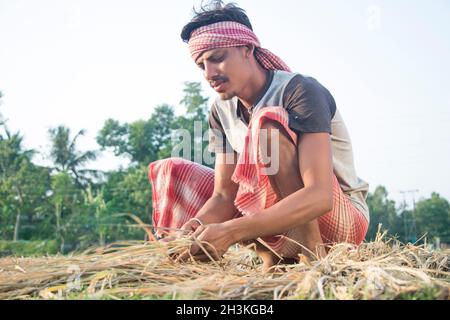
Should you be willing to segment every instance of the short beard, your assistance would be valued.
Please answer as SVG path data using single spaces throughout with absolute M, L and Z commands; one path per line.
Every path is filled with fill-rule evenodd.
M 219 96 L 222 101 L 230 100 L 231 99 L 235 97 L 236 95 L 236 93 L 232 92 L 227 92 L 223 93 L 219 93 Z

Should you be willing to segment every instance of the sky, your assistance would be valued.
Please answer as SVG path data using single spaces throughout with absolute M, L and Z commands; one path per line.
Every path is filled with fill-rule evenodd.
M 450 132 L 447 126 L 450 121 L 450 2 L 446 0 L 423 1 L 391 0 L 278 0 L 235 0 L 237 4 L 246 10 L 262 46 L 280 56 L 294 72 L 314 77 L 331 92 L 350 132 L 358 176 L 369 182 L 371 192 L 379 185 L 386 186 L 390 197 L 398 202 L 404 200 L 402 191 L 417 190 L 415 198 L 429 197 L 433 190 L 450 200 Z M 162 1 L 128 0 L 115 1 L 95 0 L 0 0 L 0 90 L 4 95 L 0 111 L 12 130 L 19 130 L 24 136 L 25 146 L 42 152 L 34 161 L 44 163 L 49 150 L 48 129 L 64 123 L 74 132 L 86 128 L 87 134 L 79 140 L 81 150 L 98 149 L 95 137 L 106 119 L 111 118 L 124 122 L 148 119 L 156 105 L 168 103 L 181 112 L 179 105 L 185 80 L 202 82 L 205 95 L 213 99 L 215 94 L 189 56 L 187 47 L 179 37 L 182 27 L 192 18 L 192 7 L 200 5 L 199 1 L 182 0 Z M 128 164 L 127 159 L 114 157 L 109 151 L 89 167 L 105 170 L 112 170 Z M 404 199 L 410 204 L 413 196 L 409 192 Z

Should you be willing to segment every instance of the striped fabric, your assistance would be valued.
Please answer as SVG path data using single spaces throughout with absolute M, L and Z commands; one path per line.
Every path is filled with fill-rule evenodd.
M 243 151 L 240 156 L 232 178 L 235 183 L 239 184 L 238 192 L 235 201 L 235 205 L 240 212 L 244 215 L 251 215 L 256 214 L 262 210 L 270 207 L 274 204 L 279 201 L 275 192 L 270 183 L 268 176 L 264 174 L 265 170 L 262 157 L 261 157 L 259 140 L 260 136 L 260 129 L 264 120 L 273 120 L 287 126 L 288 120 L 288 114 L 282 107 L 265 107 L 256 112 L 253 116 L 248 128 Z M 262 239 L 276 250 L 279 250 L 285 241 L 282 237 L 266 237 Z M 296 134 L 288 128 L 288 132 L 293 142 L 297 139 Z
M 190 219 L 194 217 L 198 211 L 211 196 L 214 188 L 214 171 L 211 169 L 190 161 L 179 158 L 172 158 L 153 162 L 149 166 L 148 177 L 152 186 L 152 201 L 153 211 L 152 215 L 153 225 L 157 228 L 155 233 L 157 237 L 163 237 L 165 229 L 158 229 L 158 227 L 179 229 Z
M 261 64 L 265 68 L 269 70 L 279 70 L 290 71 L 289 67 L 277 56 L 268 50 L 261 47 L 260 43 L 258 39 L 251 29 L 244 25 L 233 21 L 225 21 L 204 26 L 196 29 L 192 33 L 188 45 L 192 59 L 195 61 L 200 57 L 203 52 L 218 48 L 224 48 L 242 46 L 252 44 L 255 46 L 255 54 L 256 58 Z
M 149 165 L 149 177 L 152 187 L 153 209 L 153 224 L 157 229 L 156 236 L 160 236 L 165 232 L 157 227 L 179 228 L 197 213 L 212 194 L 214 186 L 214 171 L 199 164 L 178 158 L 171 158 L 154 162 Z M 235 218 L 245 215 L 258 214 L 262 210 L 270 207 L 279 201 L 264 170 L 259 149 L 259 131 L 264 120 L 278 121 L 286 130 L 295 144 L 298 136 L 288 128 L 287 112 L 282 107 L 264 107 L 255 114 L 248 131 L 245 142 L 244 150 L 240 156 L 232 180 L 239 184 L 239 188 L 235 201 L 236 210 Z M 346 242 L 358 245 L 364 240 L 368 227 L 368 223 L 363 214 L 359 212 L 342 190 L 336 177 L 333 175 L 333 210 L 318 218 L 319 226 L 323 241 L 327 243 L 335 243 Z M 288 238 L 298 242 L 299 238 L 299 229 L 294 228 L 283 235 L 278 235 L 262 238 L 266 243 L 281 256 L 288 257 L 296 257 L 300 251 L 300 247 Z

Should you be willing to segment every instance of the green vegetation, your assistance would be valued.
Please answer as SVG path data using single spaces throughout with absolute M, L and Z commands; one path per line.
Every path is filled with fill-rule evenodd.
M 59 249 L 58 247 L 58 243 L 56 240 L 28 241 L 16 241 L 16 242 L 0 240 L 0 257 L 12 255 L 21 256 L 35 256 L 52 255 L 57 253 Z
M 366 240 L 374 240 L 377 232 L 378 224 L 382 224 L 383 229 L 388 230 L 390 235 L 396 236 L 402 242 L 410 242 L 423 241 L 422 236 L 425 235 L 429 242 L 433 242 L 438 238 L 441 243 L 450 243 L 450 203 L 444 198 L 437 193 L 433 192 L 430 198 L 422 199 L 415 204 L 415 209 L 411 210 L 406 208 L 404 204 L 397 207 L 395 202 L 389 199 L 387 189 L 382 186 L 378 186 L 373 193 L 369 193 L 367 201 L 369 207 L 371 220 L 368 233 Z

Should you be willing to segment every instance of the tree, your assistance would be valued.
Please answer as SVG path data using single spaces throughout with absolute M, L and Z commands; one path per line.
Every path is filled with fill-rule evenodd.
M 184 154 L 184 151 L 178 155 L 193 161 L 201 162 L 201 164 L 208 166 L 213 166 L 204 157 L 208 145 L 208 141 L 203 139 L 208 131 L 208 124 L 207 120 L 208 110 L 208 98 L 203 96 L 202 93 L 201 84 L 197 82 L 185 82 L 184 95 L 180 103 L 186 110 L 185 114 L 178 116 L 175 121 L 173 128 L 176 130 L 185 130 L 188 134 L 188 136 L 182 136 L 183 139 L 189 138 L 190 154 Z M 171 156 L 174 146 L 173 142 L 178 143 L 174 141 L 168 144 L 160 153 L 161 158 L 165 158 Z M 184 144 L 187 141 L 180 141 Z M 173 133 L 177 136 L 176 131 Z
M 421 235 L 426 233 L 428 237 L 432 239 L 436 238 L 440 238 L 442 242 L 450 243 L 450 205 L 448 201 L 437 193 L 433 192 L 430 199 L 421 200 L 416 204 L 415 217 L 419 234 Z
M 147 166 L 142 165 L 140 166 L 133 167 L 125 171 L 112 172 L 108 174 L 108 180 L 103 189 L 103 195 L 109 212 L 118 214 L 121 213 L 128 214 L 130 213 L 139 217 L 143 221 L 148 223 L 151 221 L 152 207 L 151 187 L 148 181 L 147 175 L 148 171 Z M 120 221 L 124 222 L 123 217 Z
M 111 149 L 116 156 L 127 156 L 135 164 L 146 165 L 158 159 L 160 150 L 164 148 L 169 142 L 171 129 L 173 128 L 174 116 L 173 108 L 166 104 L 157 106 L 151 116 L 148 120 L 139 120 L 129 124 L 127 123 L 122 124 L 117 121 L 112 119 L 108 119 L 99 133 L 97 137 L 97 143 L 104 149 Z
M 395 201 L 388 199 L 388 192 L 384 186 L 378 186 L 372 195 L 370 192 L 367 198 L 367 203 L 369 208 L 370 214 L 370 222 L 367 237 L 369 239 L 374 239 L 376 235 L 378 229 L 378 225 L 381 223 L 384 229 L 389 230 L 390 234 L 394 235 L 399 232 L 399 226 L 400 220 L 397 214 L 396 210 Z
M 19 132 L 12 134 L 4 123 L 2 127 L 4 132 L 0 134 L 0 202 L 2 213 L 2 223 L 7 229 L 3 231 L 4 236 L 9 235 L 8 226 L 14 225 L 12 239 L 16 242 L 19 238 L 19 233 L 22 219 L 25 217 L 31 225 L 36 212 L 35 209 L 39 204 L 45 201 L 49 178 L 49 173 L 47 169 L 34 165 L 31 160 L 35 150 L 24 150 L 22 145 L 23 139 Z M 15 215 L 14 222 L 9 218 Z
M 76 145 L 77 139 L 85 134 L 85 130 L 80 130 L 72 139 L 70 136 L 70 129 L 61 125 L 57 127 L 49 130 L 49 134 L 51 142 L 51 146 L 50 157 L 54 164 L 54 168 L 59 172 L 65 172 L 71 174 L 75 179 L 76 184 L 81 187 L 92 182 L 90 177 L 98 174 L 97 170 L 82 169 L 87 163 L 97 158 L 97 152 L 91 150 L 89 151 L 81 152 L 76 149 Z
M 50 203 L 53 205 L 55 222 L 55 232 L 60 245 L 60 251 L 64 253 L 65 239 L 65 234 L 67 230 L 67 226 L 69 221 L 69 217 L 73 215 L 75 210 L 74 211 L 78 199 L 77 195 L 78 191 L 75 183 L 72 177 L 66 172 L 61 172 L 51 177 L 51 186 L 52 194 L 50 198 Z
M 101 188 L 94 196 L 94 192 L 91 187 L 88 187 L 84 194 L 84 211 L 88 212 L 91 217 L 90 224 L 93 224 L 93 232 L 82 236 L 82 240 L 88 240 L 87 243 L 94 242 L 98 242 L 99 246 L 104 246 L 107 239 L 111 239 L 107 233 L 109 223 L 113 222 L 111 213 L 108 210 L 106 203 L 104 199 L 103 191 Z
M 129 124 L 127 123 L 122 124 L 116 120 L 108 119 L 97 137 L 98 144 L 104 149 L 109 149 L 113 151 L 116 156 L 124 155 L 130 158 L 133 164 L 146 165 L 156 160 L 171 157 L 174 146 L 172 139 L 176 134 L 176 130 L 184 130 L 188 133 L 188 137 L 184 136 L 183 138 L 189 138 L 190 154 L 180 154 L 180 156 L 194 160 L 199 159 L 194 155 L 199 155 L 203 156 L 208 143 L 207 141 L 203 141 L 203 137 L 208 130 L 207 115 L 207 104 L 208 98 L 202 96 L 201 87 L 200 83 L 194 82 L 185 82 L 184 95 L 180 103 L 185 109 L 185 114 L 175 117 L 173 107 L 164 104 L 156 107 L 149 120 L 139 120 Z M 206 164 L 204 160 L 202 164 Z
M 200 82 L 185 82 L 185 88 L 183 89 L 184 95 L 180 103 L 186 107 L 187 114 L 188 118 L 200 121 L 206 121 L 207 114 L 208 112 L 208 108 L 207 103 L 209 99 L 201 95 L 202 91 Z

